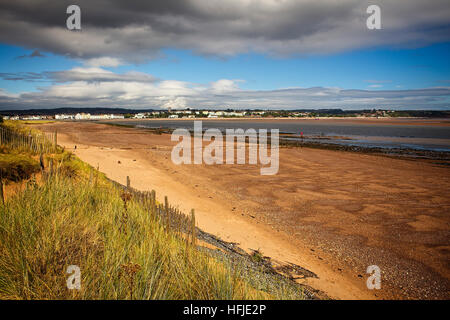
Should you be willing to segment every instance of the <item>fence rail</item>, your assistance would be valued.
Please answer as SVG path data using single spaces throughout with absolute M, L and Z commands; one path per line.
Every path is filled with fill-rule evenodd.
M 12 129 L 4 126 L 0 126 L 0 145 L 4 145 L 22 151 L 30 151 L 34 153 L 51 153 L 56 151 L 57 145 L 57 132 L 49 133 L 35 133 L 30 130 L 22 129 L 23 130 Z

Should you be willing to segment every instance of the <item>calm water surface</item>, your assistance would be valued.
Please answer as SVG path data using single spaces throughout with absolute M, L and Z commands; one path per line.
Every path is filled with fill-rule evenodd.
M 305 138 L 317 141 L 322 141 L 328 143 L 332 143 L 390 148 L 408 148 L 450 152 L 450 127 L 448 126 L 390 124 L 368 123 L 352 123 L 348 122 L 338 123 L 332 123 L 318 120 L 298 121 L 264 121 L 228 120 L 224 121 L 216 120 L 211 121 L 202 121 L 203 129 L 213 128 L 217 128 L 223 131 L 228 128 L 233 129 L 241 128 L 245 130 L 249 128 L 260 129 L 279 129 L 280 133 L 288 133 L 299 135 L 302 131 Z M 193 131 L 194 124 L 194 120 L 137 120 L 135 121 L 119 121 L 114 123 L 130 125 L 146 128 L 185 128 Z M 334 139 L 315 139 L 318 137 L 329 137 Z M 348 139 L 340 139 L 337 137 L 345 137 Z M 295 136 L 288 139 L 298 139 Z

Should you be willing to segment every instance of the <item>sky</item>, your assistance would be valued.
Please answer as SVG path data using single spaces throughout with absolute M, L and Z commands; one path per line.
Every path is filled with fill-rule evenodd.
M 228 0 L 140 1 L 136 0 L 58 1 L 42 0 L 30 1 L 20 0 L 12 1 L 0 0 L 0 110 L 66 107 L 117 107 L 139 109 L 195 108 L 216 109 L 230 108 L 291 109 L 322 109 L 326 108 L 359 109 L 372 108 L 450 110 L 450 3 L 446 0 L 421 1 L 417 0 L 400 1 L 390 0 L 369 1 L 353 0 Z M 66 26 L 66 7 L 75 3 L 81 8 L 81 30 L 68 30 Z M 366 25 L 368 5 L 377 4 L 381 10 L 381 30 L 369 30 Z

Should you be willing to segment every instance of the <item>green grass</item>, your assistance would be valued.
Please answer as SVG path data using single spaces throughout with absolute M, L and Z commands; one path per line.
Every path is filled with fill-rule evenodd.
M 5 180 L 10 181 L 16 182 L 25 179 L 29 179 L 33 173 L 39 172 L 40 168 L 39 163 L 28 155 L 26 154 L 0 153 L 0 177 Z
M 45 173 L 38 184 L 35 179 L 24 181 L 24 190 L 8 198 L 5 204 L 0 206 L 0 299 L 228 299 L 294 299 L 303 297 L 298 288 L 255 269 L 218 254 L 199 249 L 191 239 L 179 229 L 169 228 L 157 210 L 156 204 L 136 199 L 137 195 L 125 192 L 106 179 L 104 175 L 77 158 L 71 153 L 58 148 L 56 153 L 44 155 Z M 10 175 L 12 180 L 27 179 L 29 173 L 39 169 L 39 165 L 32 155 L 2 146 L 0 153 L 0 168 L 6 176 Z M 66 272 L 69 265 L 78 265 L 81 270 L 81 290 L 68 290 L 66 282 L 69 276 Z
M 284 285 L 267 287 L 258 272 L 251 272 L 253 279 L 247 279 L 250 273 L 242 271 L 239 266 L 199 250 L 192 243 L 185 240 L 181 234 L 173 230 L 168 231 L 156 213 L 135 199 L 127 200 L 125 209 L 123 192 L 114 186 L 101 175 L 96 174 L 92 177 L 93 169 L 70 154 L 66 152 L 51 156 L 57 160 L 59 173 L 49 177 L 42 183 L 28 182 L 24 191 L 9 199 L 0 209 L 0 298 L 5 299 L 265 299 L 293 297 Z M 81 291 L 69 290 L 66 285 L 67 277 L 66 270 L 69 265 L 78 265 L 81 270 Z M 74 168 L 75 175 L 67 175 L 64 166 Z
M 143 206 L 132 200 L 127 205 L 126 211 L 118 190 L 110 187 L 95 187 L 88 182 L 76 181 L 62 176 L 48 180 L 44 185 L 29 184 L 24 192 L 11 199 L 0 210 L 0 298 L 13 299 L 166 299 L 237 299 L 270 298 L 270 294 L 254 289 L 239 277 L 239 271 L 224 262 L 219 262 L 212 257 L 199 251 L 173 232 L 167 232 L 156 216 L 145 210 Z M 69 265 L 78 265 L 81 269 L 82 282 L 80 291 L 66 289 L 66 280 L 68 276 L 65 271 Z
M 51 120 L 18 120 L 19 123 L 27 125 L 42 124 L 46 124 L 55 123 L 55 121 Z

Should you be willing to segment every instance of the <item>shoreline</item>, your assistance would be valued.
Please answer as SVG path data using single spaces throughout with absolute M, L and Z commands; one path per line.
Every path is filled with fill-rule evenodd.
M 186 212 L 195 207 L 200 228 L 229 242 L 239 242 L 244 250 L 261 250 L 263 254 L 277 260 L 297 264 L 317 274 L 317 279 L 298 279 L 303 283 L 323 292 L 333 298 L 355 299 L 445 297 L 450 275 L 444 261 L 448 260 L 448 254 L 440 249 L 448 246 L 449 225 L 448 216 L 442 214 L 450 204 L 445 191 L 450 185 L 448 169 L 436 167 L 423 161 L 409 161 L 356 153 L 306 148 L 282 148 L 280 174 L 275 177 L 264 178 L 255 174 L 256 169 L 249 166 L 175 166 L 168 160 L 172 143 L 168 135 L 155 135 L 136 129 L 102 125 L 90 122 L 62 122 L 39 126 L 44 130 L 50 131 L 58 129 L 58 142 L 71 150 L 76 143 L 78 157 L 94 166 L 100 165 L 100 170 L 116 181 L 123 183 L 127 175 L 131 176 L 132 185 L 141 190 L 155 189 L 159 195 L 164 194 Z M 365 266 L 375 262 L 385 271 L 384 290 L 376 292 L 365 289 Z M 423 242 L 426 237 L 436 247 L 430 247 Z M 375 171 L 378 166 L 384 171 Z M 404 272 L 410 272 L 406 278 Z
M 344 144 L 324 142 L 318 142 L 324 138 L 317 138 L 316 141 L 310 139 L 309 137 L 305 136 L 305 142 L 299 139 L 293 140 L 285 139 L 294 136 L 294 134 L 288 133 L 280 133 L 280 147 L 309 148 L 314 148 L 328 150 L 332 150 L 348 152 L 357 152 L 365 154 L 372 154 L 394 158 L 407 159 L 420 159 L 436 161 L 444 161 L 439 164 L 450 165 L 450 152 L 415 148 L 384 147 Z M 132 128 L 157 134 L 163 134 L 172 133 L 174 129 L 167 127 L 157 128 L 159 129 L 142 127 L 131 125 L 107 122 L 97 122 L 101 124 L 127 128 Z M 347 137 L 340 137 L 341 139 Z M 189 131 L 193 134 L 192 130 Z M 268 142 L 270 145 L 270 140 Z
M 273 121 L 290 122 L 309 122 L 313 121 L 328 122 L 347 122 L 351 123 L 353 122 L 363 124 L 375 124 L 373 123 L 389 125 L 393 124 L 398 125 L 421 125 L 444 126 L 450 126 L 450 118 L 430 118 L 408 117 L 394 117 L 396 118 L 388 117 L 381 118 L 361 117 L 330 117 L 308 118 L 288 118 L 266 117 L 238 117 L 234 118 L 165 118 L 125 119 L 94 120 L 88 120 L 91 121 L 101 123 L 125 121 L 125 122 L 138 121 L 194 121 L 198 120 L 205 121 L 244 121 L 267 122 Z M 74 120 L 69 120 L 66 122 L 70 122 Z

